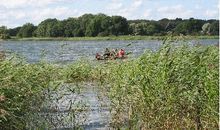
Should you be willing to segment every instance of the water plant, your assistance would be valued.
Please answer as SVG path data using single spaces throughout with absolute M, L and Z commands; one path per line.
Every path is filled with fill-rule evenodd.
M 155 52 L 148 50 L 137 59 L 99 62 L 92 62 L 84 60 L 67 65 L 61 66 L 47 63 L 43 61 L 35 64 L 30 64 L 20 59 L 15 58 L 0 60 L 0 129 L 24 129 L 34 126 L 27 122 L 33 119 L 32 114 L 42 111 L 42 107 L 50 98 L 48 94 L 62 90 L 63 84 L 79 84 L 85 82 L 95 82 L 100 90 L 100 94 L 103 98 L 107 98 L 111 116 L 111 127 L 119 129 L 202 129 L 217 129 L 219 124 L 218 120 L 219 100 L 219 93 L 218 89 L 219 81 L 219 63 L 218 48 L 215 46 L 204 46 L 172 45 L 170 41 L 165 41 L 161 48 Z M 76 88 L 67 87 L 69 92 L 76 93 Z M 76 109 L 74 109 L 73 118 L 76 113 Z M 77 109 L 79 114 L 82 109 Z
M 111 102 L 112 125 L 116 128 L 141 129 L 196 129 L 213 129 L 218 128 L 218 95 L 219 97 L 218 88 L 218 79 L 219 73 L 218 69 L 219 65 L 218 48 L 214 46 L 195 46 L 191 47 L 186 45 L 176 46 L 171 45 L 166 42 L 158 52 L 147 51 L 141 56 L 138 59 L 117 64 L 111 64 L 100 72 L 105 74 L 105 83 L 110 87 L 103 87 L 103 92 L 106 92 Z
M 81 93 L 80 89 L 84 87 L 80 86 L 80 82 L 87 81 L 91 78 L 91 65 L 85 61 L 80 61 L 70 65 L 64 66 L 57 65 L 48 63 L 43 60 L 38 63 L 32 64 L 26 62 L 20 58 L 13 57 L 10 59 L 5 59 L 0 61 L 0 125 L 0 129 L 21 129 L 48 128 L 55 128 L 61 126 L 63 121 L 70 120 L 73 127 L 80 128 L 77 122 L 82 121 L 81 116 L 87 111 L 88 107 L 81 98 L 77 97 Z M 73 97 L 66 106 L 68 106 L 67 110 L 61 110 L 57 104 L 65 99 L 68 95 Z M 45 111 L 47 115 L 47 114 L 56 112 L 59 117 L 59 121 L 53 116 L 44 116 Z M 68 114 L 63 118 L 59 113 L 60 111 Z M 87 116 L 83 116 L 84 118 Z
M 27 121 L 28 123 L 28 116 L 29 112 L 35 111 L 39 106 L 43 101 L 43 90 L 49 87 L 52 82 L 56 82 L 59 75 L 57 71 L 54 66 L 47 64 L 42 63 L 36 64 L 28 64 L 23 61 L 20 61 L 11 59 L 7 60 L 0 61 L 0 95 L 5 98 L 0 104 L 1 113 L 0 120 L 0 125 L 1 129 L 24 129 Z

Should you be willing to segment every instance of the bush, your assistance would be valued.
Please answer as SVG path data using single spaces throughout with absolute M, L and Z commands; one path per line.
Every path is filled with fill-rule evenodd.
M 1 34 L 0 37 L 0 39 L 10 39 L 10 38 L 9 34 Z

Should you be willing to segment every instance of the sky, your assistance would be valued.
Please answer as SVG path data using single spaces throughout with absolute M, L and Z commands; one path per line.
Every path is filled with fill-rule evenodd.
M 32 23 L 38 25 L 42 21 L 48 18 L 56 18 L 60 20 L 65 19 L 71 17 L 77 17 L 82 15 L 86 13 L 90 13 L 95 14 L 102 13 L 106 14 L 110 16 L 115 15 L 119 15 L 124 17 L 130 20 L 133 19 L 139 19 L 158 20 L 163 18 L 167 18 L 171 19 L 180 18 L 186 19 L 188 18 L 211 19 L 219 19 L 219 9 L 220 7 L 219 0 L 1 0 L 0 5 L 0 26 L 3 25 L 7 26 L 9 28 L 20 26 L 26 23 Z

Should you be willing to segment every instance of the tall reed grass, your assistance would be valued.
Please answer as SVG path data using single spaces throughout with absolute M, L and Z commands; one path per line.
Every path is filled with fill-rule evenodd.
M 157 52 L 147 51 L 137 59 L 125 61 L 117 61 L 97 63 L 94 64 L 87 61 L 82 61 L 65 66 L 58 66 L 42 62 L 35 64 L 29 64 L 23 61 L 10 59 L 0 60 L 0 129 L 26 129 L 30 114 L 38 111 L 38 107 L 45 101 L 45 90 L 50 88 L 59 89 L 59 84 L 64 83 L 89 82 L 95 81 L 99 83 L 102 93 L 108 97 L 110 101 L 111 126 L 118 129 L 159 129 L 217 129 L 219 124 L 218 120 L 219 100 L 219 91 L 218 87 L 219 83 L 219 63 L 218 48 L 215 46 L 189 46 L 185 45 L 179 46 L 174 46 L 165 41 L 163 45 Z
M 219 124 L 218 120 L 219 100 L 219 88 L 218 90 L 219 82 L 219 63 L 218 48 L 215 46 L 198 46 L 190 47 L 186 45 L 179 46 L 175 46 L 165 43 L 161 49 L 157 52 L 147 51 L 137 59 L 132 61 L 124 62 L 117 64 L 111 64 L 100 72 L 105 75 L 105 84 L 107 84 L 111 87 L 103 87 L 104 92 L 106 92 L 111 101 L 112 126 L 116 128 L 141 129 L 217 129 Z
M 28 64 L 22 61 L 16 60 L 10 59 L 12 60 L 6 60 L 0 61 L 0 94 L 3 99 L 1 100 L 0 105 L 0 129 L 25 129 L 27 121 L 29 123 L 28 116 L 29 118 L 29 113 L 36 112 L 40 105 L 44 102 L 43 91 L 47 88 L 53 86 L 50 84 L 54 83 L 55 84 L 60 77 L 59 71 L 55 66 L 48 64 L 44 63 L 34 64 Z

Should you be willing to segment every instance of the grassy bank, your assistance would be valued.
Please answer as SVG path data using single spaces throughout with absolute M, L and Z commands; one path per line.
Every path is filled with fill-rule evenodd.
M 56 37 L 58 38 L 52 37 L 41 37 L 43 38 L 36 37 L 26 38 L 22 38 L 12 37 L 12 39 L 8 39 L 8 40 L 29 41 L 60 41 L 74 41 L 91 40 L 162 40 L 168 36 L 108 36 L 106 37 Z M 174 36 L 174 38 L 178 38 L 191 39 L 219 39 L 219 36 Z
M 194 47 L 182 46 L 177 47 L 167 44 L 170 42 L 165 42 L 164 46 L 156 52 L 147 51 L 141 56 L 135 60 L 121 61 L 113 61 L 98 63 L 91 63 L 87 61 L 81 61 L 65 66 L 61 67 L 46 63 L 29 64 L 18 59 L 4 60 L 0 60 L 0 128 L 5 130 L 10 129 L 25 129 L 29 120 L 31 113 L 36 112 L 44 101 L 45 97 L 44 91 L 51 88 L 55 90 L 63 83 L 68 83 L 89 82 L 93 81 L 97 82 L 102 93 L 109 98 L 110 102 L 111 125 L 115 128 L 136 129 L 217 129 L 219 124 L 218 119 L 218 114 L 219 92 L 218 88 L 219 78 L 219 63 L 218 48 L 215 46 L 198 46 Z

